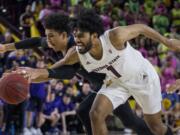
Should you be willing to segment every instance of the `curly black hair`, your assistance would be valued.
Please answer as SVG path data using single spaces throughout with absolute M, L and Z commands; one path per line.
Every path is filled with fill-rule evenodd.
M 71 32 L 73 32 L 73 30 L 77 28 L 77 18 L 73 17 L 75 18 L 70 18 L 68 26 L 70 27 Z
M 90 34 L 95 33 L 99 34 L 97 35 L 99 36 L 103 34 L 104 33 L 104 29 L 101 17 L 92 9 L 82 9 L 80 12 L 80 13 L 77 18 L 78 19 L 77 26 L 79 30 L 80 28 L 80 31 L 86 32 L 90 32 Z
M 68 35 L 70 32 L 70 28 L 68 24 L 69 22 L 69 17 L 66 15 L 62 13 L 53 13 L 49 15 L 44 19 L 43 24 L 44 28 L 47 29 L 52 29 L 60 33 L 63 32 L 67 32 Z

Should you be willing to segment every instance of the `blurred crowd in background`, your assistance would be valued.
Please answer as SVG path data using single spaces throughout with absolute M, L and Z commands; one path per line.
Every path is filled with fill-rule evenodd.
M 119 26 L 130 25 L 136 23 L 142 23 L 148 25 L 156 30 L 166 37 L 180 39 L 180 0 L 0 0 L 0 16 L 6 20 L 21 33 L 21 37 L 19 38 L 8 28 L 3 25 L 0 20 L 0 43 L 9 43 L 32 37 L 45 36 L 43 27 L 42 25 L 44 17 L 55 12 L 63 12 L 73 18 L 76 16 L 81 8 L 94 8 L 101 17 L 102 18 L 105 29 L 108 29 Z M 77 119 L 75 110 L 83 99 L 92 91 L 91 86 L 86 80 L 86 78 L 75 76 L 70 80 L 50 80 L 52 81 L 36 84 L 31 84 L 29 99 L 18 105 L 10 105 L 3 102 L 0 103 L 0 129 L 8 134 L 30 134 L 38 135 L 45 134 L 57 134 L 61 132 L 65 134 L 69 133 L 73 134 L 84 133 L 84 128 L 78 119 Z M 132 45 L 142 53 L 144 57 L 148 59 L 153 64 L 157 71 L 161 80 L 162 92 L 163 102 L 162 100 L 163 113 L 162 117 L 164 122 L 172 127 L 175 133 L 180 134 L 180 92 L 178 91 L 172 94 L 167 94 L 166 91 L 167 87 L 180 77 L 180 53 L 173 52 L 161 44 L 153 41 L 144 37 L 140 37 L 130 41 Z M 45 55 L 41 56 L 33 50 L 21 50 L 0 54 L 0 77 L 7 70 L 16 68 L 20 66 L 24 66 L 42 68 L 49 67 L 53 63 L 47 59 L 51 57 L 57 60 L 57 54 L 50 49 L 44 48 Z M 119 120 L 112 116 L 110 116 L 108 120 L 108 125 L 109 129 L 122 131 L 133 132 L 123 126 Z M 136 114 L 142 117 L 142 110 L 132 98 L 128 101 Z

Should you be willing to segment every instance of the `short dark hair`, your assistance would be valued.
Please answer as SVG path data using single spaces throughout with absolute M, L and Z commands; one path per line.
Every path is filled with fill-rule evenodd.
M 62 32 L 67 32 L 68 34 L 70 33 L 70 29 L 68 24 L 69 22 L 69 17 L 66 15 L 62 13 L 53 13 L 51 14 L 46 17 L 45 18 L 43 22 L 43 25 L 45 29 L 52 29 L 56 31 L 61 33 Z
M 79 30 L 80 28 L 80 31 L 89 32 L 92 34 L 93 33 L 97 33 L 98 35 L 99 36 L 103 34 L 104 33 L 104 29 L 101 17 L 92 9 L 82 9 L 80 12 L 80 13 L 77 18 L 78 19 L 77 26 Z

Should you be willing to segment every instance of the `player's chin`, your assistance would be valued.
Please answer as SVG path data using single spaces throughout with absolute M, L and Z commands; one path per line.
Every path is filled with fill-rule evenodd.
M 56 52 L 61 51 L 61 49 L 56 47 L 52 47 L 52 49 Z
M 78 46 L 78 49 L 79 53 L 83 53 L 85 48 L 82 46 Z
M 85 54 L 87 51 L 83 49 L 78 49 L 79 53 L 81 54 Z

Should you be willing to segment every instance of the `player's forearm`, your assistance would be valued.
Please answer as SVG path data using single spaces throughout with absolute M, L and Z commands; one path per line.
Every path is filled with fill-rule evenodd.
M 141 31 L 143 35 L 155 41 L 162 43 L 169 48 L 174 51 L 180 51 L 180 41 L 176 39 L 169 39 L 163 36 L 159 33 L 153 29 L 145 25 L 141 25 L 142 29 L 141 27 L 142 30 Z
M 32 79 L 31 82 L 34 83 L 36 83 L 47 82 L 51 79 L 49 78 L 39 78 L 35 79 Z
M 36 38 L 31 38 L 23 40 L 18 42 L 5 44 L 3 45 L 5 48 L 6 53 L 7 51 L 11 51 L 19 49 L 26 49 L 38 47 L 43 46 L 44 42 L 43 43 L 44 39 L 45 38 L 35 37 Z
M 33 78 L 32 76 L 31 82 L 36 83 L 45 82 L 49 80 L 50 80 L 49 75 L 49 73 L 47 69 L 34 69 L 34 73 L 37 74 L 37 77 Z
M 160 42 L 166 44 L 167 44 L 167 38 L 164 37 L 159 33 L 155 30 L 150 27 L 147 26 L 142 24 L 141 26 L 140 24 L 140 27 L 141 31 L 140 29 L 141 33 L 139 33 L 155 41 Z
M 61 66 L 65 65 L 65 63 L 64 59 L 61 59 L 61 60 L 53 64 L 50 68 L 51 69 L 55 69 Z
M 77 69 L 77 68 L 72 65 L 73 66 L 69 66 L 68 65 L 60 67 L 59 67 L 55 69 L 48 69 L 49 76 L 48 77 L 48 78 L 61 79 L 69 79 L 73 78 L 76 73 Z
M 48 80 L 53 78 L 56 79 L 72 79 L 70 78 L 74 77 L 75 73 L 76 73 L 77 69 L 75 65 L 71 65 L 73 66 L 63 66 L 57 69 L 32 69 L 31 72 L 29 72 L 31 80 L 31 82 L 37 83 L 40 82 L 44 82 Z
M 65 56 L 63 60 L 64 61 L 64 65 L 71 65 L 79 62 L 79 59 L 77 51 L 76 52 L 76 47 L 75 46 L 71 48 L 70 48 Z
M 35 48 L 43 46 L 43 44 L 44 38 L 38 37 L 33 37 L 35 38 L 30 38 L 23 40 L 19 42 L 14 43 L 14 47 L 17 49 L 26 49 Z

